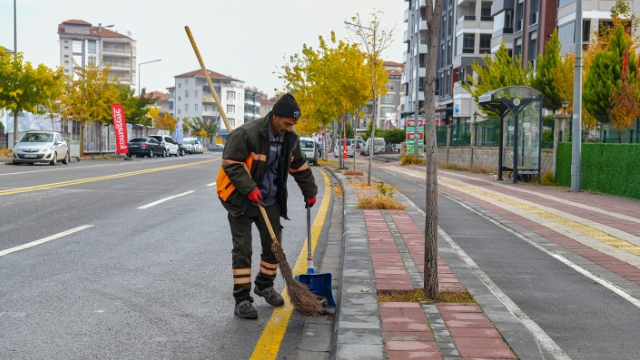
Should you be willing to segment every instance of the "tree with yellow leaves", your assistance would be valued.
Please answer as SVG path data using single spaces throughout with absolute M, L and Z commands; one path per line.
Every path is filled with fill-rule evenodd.
M 163 113 L 163 114 L 159 116 L 156 120 L 156 127 L 159 129 L 174 131 L 176 126 L 177 120 L 169 113 Z
M 149 106 L 147 115 L 151 120 L 152 126 L 157 126 L 157 122 L 161 112 L 161 108 L 157 106 L 153 105 Z
M 52 70 L 43 64 L 39 64 L 35 69 L 30 62 L 24 62 L 22 53 L 18 53 L 16 58 L 12 53 L 6 53 L 5 48 L 0 46 L 0 108 L 5 108 L 11 110 L 14 115 L 14 141 L 17 140 L 18 128 L 18 114 L 22 111 L 27 111 L 35 113 L 45 113 L 37 106 L 41 105 L 47 108 L 59 98 L 60 90 L 64 85 L 64 80 L 63 69 Z
M 97 121 L 104 123 L 110 123 L 112 118 L 111 105 L 118 102 L 119 96 L 119 91 L 115 84 L 111 82 L 109 75 L 109 67 L 101 68 L 92 64 L 88 64 L 84 69 L 76 65 L 73 78 L 68 85 L 66 93 L 61 102 L 62 116 L 65 118 L 70 118 L 80 124 L 81 135 L 80 144 L 81 153 L 84 154 L 84 129 L 87 124 Z M 102 139 L 102 135 L 98 138 Z

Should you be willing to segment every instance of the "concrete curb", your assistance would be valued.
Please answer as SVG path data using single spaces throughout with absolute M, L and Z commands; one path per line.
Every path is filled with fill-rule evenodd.
M 335 322 L 337 333 L 333 359 L 386 359 L 386 351 L 384 346 L 380 313 L 367 233 L 364 222 L 363 211 L 355 209 L 358 202 L 358 194 L 343 174 L 336 173 L 343 190 L 344 208 L 344 242 L 341 277 L 339 279 L 341 286 Z

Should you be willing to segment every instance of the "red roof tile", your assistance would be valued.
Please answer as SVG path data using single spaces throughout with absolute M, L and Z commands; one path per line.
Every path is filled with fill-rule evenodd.
M 275 103 L 275 102 L 268 100 L 261 100 L 260 103 L 262 105 L 274 105 Z
M 384 61 L 383 65 L 386 66 L 403 66 L 403 64 L 391 61 Z
M 182 77 L 204 77 L 204 73 L 201 69 L 193 71 L 174 76 L 175 78 Z M 208 70 L 210 78 L 220 79 L 237 80 L 238 80 L 222 74 L 209 70 Z
M 83 20 L 72 19 L 70 20 L 65 21 L 61 24 L 66 24 L 83 25 L 91 25 L 91 23 L 89 23 Z
M 152 98 L 158 98 L 158 101 L 168 101 L 169 97 L 169 95 L 168 94 L 157 91 L 153 91 L 148 93 L 148 95 Z

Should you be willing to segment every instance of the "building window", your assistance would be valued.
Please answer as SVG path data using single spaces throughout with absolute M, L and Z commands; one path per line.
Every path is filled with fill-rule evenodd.
M 530 0 L 530 12 L 529 27 L 538 23 L 539 11 L 538 0 Z
M 178 96 L 178 101 L 181 101 L 181 96 Z
M 523 24 L 524 10 L 523 3 L 521 2 L 517 4 L 516 9 L 516 27 L 515 32 L 522 30 Z
M 562 7 L 570 3 L 576 1 L 574 0 L 559 0 L 558 7 Z
M 389 82 L 386 86 L 386 87 L 388 90 L 389 91 L 394 91 L 394 84 L 393 82 Z
M 229 118 L 227 119 L 229 123 L 229 124 L 232 128 L 235 127 L 235 119 L 233 118 Z
M 73 53 L 82 53 L 82 42 L 78 40 L 73 40 L 72 43 L 72 49 Z
M 228 91 L 227 94 L 227 100 L 235 100 L 235 92 L 232 91 Z
M 194 97 L 197 98 L 199 97 L 199 90 L 194 90 Z
M 573 51 L 575 42 L 575 21 L 570 23 L 563 25 L 558 28 L 558 36 L 560 41 L 562 45 L 562 51 L 565 52 Z
M 235 106 L 233 105 L 227 105 L 227 112 L 228 114 L 235 113 Z
M 198 104 L 196 104 L 198 103 L 194 104 L 194 111 L 196 111 L 197 113 L 198 109 Z
M 515 43 L 514 56 L 521 56 L 522 54 L 522 38 L 520 37 L 515 40 Z
M 185 104 L 185 112 L 189 111 L 188 110 L 188 104 Z
M 94 40 L 89 40 L 88 43 L 88 52 L 91 53 L 96 53 L 96 41 Z
M 385 94 L 382 99 L 382 103 L 393 103 L 394 99 L 394 95 L 392 94 Z
M 185 85 L 189 84 L 189 79 L 185 79 Z
M 185 90 L 185 98 L 189 98 L 189 90 Z
M 486 3 L 487 5 L 487 7 L 482 7 L 481 10 L 481 21 L 493 21 L 493 17 L 491 15 L 491 3 Z M 483 5 L 485 4 L 484 2 Z
M 475 53 L 475 34 L 462 34 L 457 37 L 456 42 L 457 47 L 456 50 L 456 55 L 467 53 Z
M 534 63 L 534 69 L 535 67 L 535 62 L 537 55 L 537 32 L 534 32 L 530 33 L 530 39 L 529 41 L 527 61 L 530 61 Z
M 182 83 L 178 82 L 178 88 L 181 88 L 181 84 Z
M 180 115 L 181 114 L 181 110 L 179 108 L 178 110 L 178 114 Z
M 94 56 L 88 56 L 88 64 L 94 66 L 96 65 L 96 57 Z
M 480 37 L 479 52 L 482 53 L 486 54 L 491 52 L 491 39 L 492 35 L 490 34 L 480 34 Z

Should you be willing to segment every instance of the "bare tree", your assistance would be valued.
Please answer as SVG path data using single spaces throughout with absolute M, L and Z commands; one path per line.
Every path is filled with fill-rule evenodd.
M 426 1 L 427 41 L 427 50 L 426 71 L 424 84 L 425 134 L 426 178 L 426 199 L 425 248 L 424 281 L 424 293 L 430 298 L 435 298 L 438 293 L 438 283 L 437 260 L 438 253 L 437 242 L 438 229 L 437 188 L 436 140 L 435 107 L 435 96 L 436 66 L 438 47 L 437 43 L 442 4 L 442 0 Z
M 383 13 L 374 9 L 372 14 L 373 19 L 369 22 L 369 26 L 363 26 L 359 14 L 351 18 L 353 23 L 344 21 L 350 31 L 351 40 L 364 48 L 364 51 L 367 55 L 367 60 L 370 65 L 372 81 L 373 107 L 373 111 L 371 133 L 369 144 L 368 177 L 368 185 L 371 186 L 371 171 L 373 152 L 372 144 L 374 144 L 377 106 L 377 100 L 378 94 L 381 89 L 378 83 L 378 73 L 377 69 L 381 61 L 380 56 L 381 52 L 391 45 L 393 32 L 395 27 L 388 31 L 383 28 L 381 23 Z

